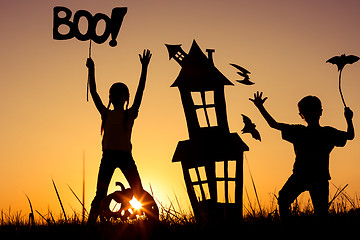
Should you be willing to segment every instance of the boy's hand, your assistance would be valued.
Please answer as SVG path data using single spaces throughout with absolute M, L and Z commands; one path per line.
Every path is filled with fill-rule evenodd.
M 353 112 L 349 107 L 345 107 L 344 114 L 345 117 L 347 121 L 351 121 L 353 117 Z
M 145 67 L 147 67 L 150 61 L 152 54 L 151 54 L 149 49 L 146 50 L 144 49 L 142 56 L 139 54 L 141 64 Z
M 94 69 L 94 61 L 90 58 L 88 58 L 86 64 L 86 66 L 90 69 Z
M 254 99 L 249 98 L 249 100 L 253 102 L 257 108 L 258 107 L 263 106 L 264 103 L 267 99 L 267 97 L 262 98 L 262 96 L 263 92 L 260 92 L 260 94 L 258 90 L 255 94 L 254 92 Z

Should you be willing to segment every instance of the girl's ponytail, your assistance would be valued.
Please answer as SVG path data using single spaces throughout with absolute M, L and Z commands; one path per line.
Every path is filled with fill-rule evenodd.
M 105 123 L 108 111 L 110 107 L 111 103 L 111 99 L 109 99 L 109 101 L 106 111 L 103 116 L 102 118 L 101 129 L 101 135 L 102 135 L 104 131 Z

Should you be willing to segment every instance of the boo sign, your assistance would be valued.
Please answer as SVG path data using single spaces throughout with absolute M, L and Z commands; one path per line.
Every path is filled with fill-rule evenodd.
M 117 44 L 116 39 L 123 21 L 124 16 L 127 12 L 127 7 L 117 7 L 112 9 L 111 18 L 106 15 L 102 13 L 97 13 L 93 15 L 89 12 L 85 10 L 79 10 L 75 13 L 72 22 L 70 19 L 72 15 L 72 11 L 65 7 L 60 6 L 56 6 L 53 10 L 53 39 L 60 40 L 65 40 L 70 39 L 74 37 L 81 41 L 93 40 L 96 43 L 101 44 L 105 42 L 111 34 L 111 39 L 108 44 L 114 48 Z M 85 18 L 87 20 L 88 26 L 86 33 L 82 33 L 79 29 L 79 23 L 81 18 Z M 100 21 L 104 21 L 105 25 L 104 32 L 99 36 L 96 31 L 97 25 Z M 69 29 L 67 33 L 63 33 L 59 32 L 59 28 L 63 25 Z

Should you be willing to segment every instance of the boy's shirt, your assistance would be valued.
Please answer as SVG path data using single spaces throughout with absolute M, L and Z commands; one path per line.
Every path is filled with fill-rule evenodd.
M 293 173 L 300 177 L 304 177 L 308 179 L 331 179 L 329 171 L 329 154 L 335 146 L 342 147 L 347 143 L 347 136 L 346 132 L 338 130 L 332 127 L 326 126 L 325 127 L 311 128 L 301 125 L 291 125 L 285 124 L 281 131 L 283 139 L 290 142 L 294 145 L 295 154 L 296 156 L 293 168 Z

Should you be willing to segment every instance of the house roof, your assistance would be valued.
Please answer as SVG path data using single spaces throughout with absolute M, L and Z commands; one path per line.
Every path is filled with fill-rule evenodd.
M 233 85 L 214 65 L 212 61 L 203 53 L 198 45 L 194 39 L 191 48 L 188 54 L 183 61 L 182 68 L 178 76 L 175 81 L 170 87 L 176 87 L 183 88 L 187 89 L 191 91 L 202 91 L 211 90 L 217 87 L 227 85 Z
M 235 160 L 242 159 L 244 151 L 249 151 L 249 148 L 243 141 L 237 133 L 230 133 L 225 135 L 221 134 L 210 137 L 203 136 L 199 139 L 194 140 L 192 139 L 178 142 L 177 147 L 173 156 L 172 162 L 181 162 L 189 166 L 195 167 L 198 166 L 203 165 L 207 162 L 221 161 L 228 160 Z

